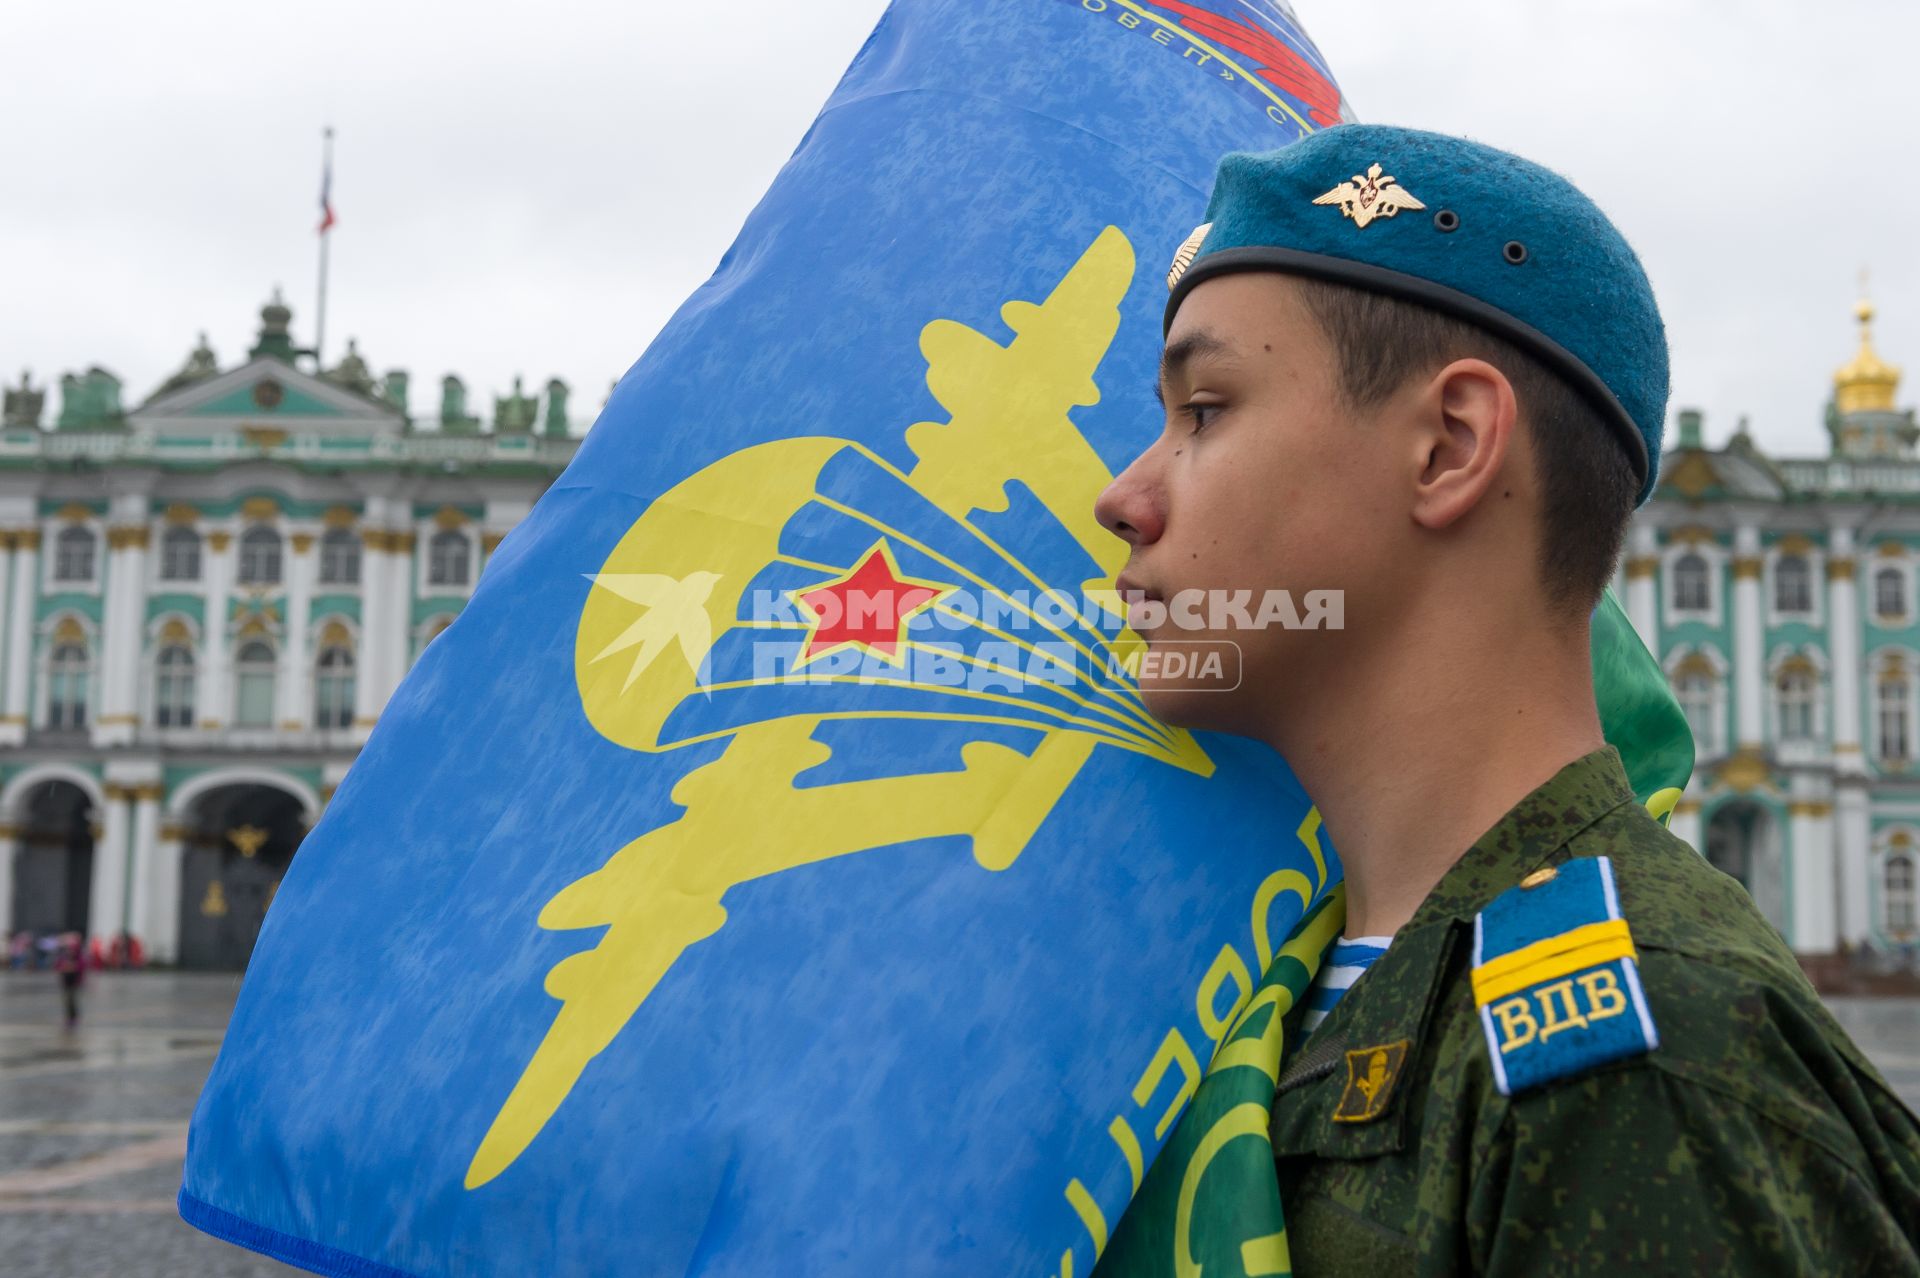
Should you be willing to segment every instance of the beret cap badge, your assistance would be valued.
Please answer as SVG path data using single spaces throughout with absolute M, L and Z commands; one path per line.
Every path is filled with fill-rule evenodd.
M 1374 162 L 1364 174 L 1357 174 L 1314 199 L 1313 204 L 1339 206 L 1343 216 L 1351 218 L 1356 229 L 1365 227 L 1376 217 L 1392 217 L 1403 209 L 1425 209 L 1424 203 L 1398 184 L 1395 177 L 1382 174 L 1382 165 Z
M 1184 244 L 1161 318 L 1166 335 L 1183 303 L 1202 283 L 1230 273 L 1271 272 L 1337 283 L 1436 310 L 1511 342 L 1548 366 L 1598 409 L 1639 480 L 1638 502 L 1646 502 L 1655 487 L 1670 379 L 1668 345 L 1651 284 L 1626 238 L 1588 196 L 1550 168 L 1469 139 L 1391 126 L 1344 123 L 1327 127 L 1273 151 L 1228 153 L 1220 159 L 1205 214 L 1207 233 L 1187 261 Z M 1401 224 L 1386 232 L 1363 229 L 1391 217 Z M 1410 181 L 1418 195 L 1401 186 L 1395 172 Z M 1351 172 L 1354 176 L 1327 190 L 1330 181 Z
M 1211 228 L 1213 223 L 1209 222 L 1196 227 L 1186 240 L 1177 249 L 1167 274 L 1167 287 L 1172 290 L 1192 262 Z

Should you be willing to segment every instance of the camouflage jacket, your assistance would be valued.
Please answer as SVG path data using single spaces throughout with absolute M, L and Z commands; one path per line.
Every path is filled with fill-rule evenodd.
M 1282 1070 L 1270 1126 L 1295 1273 L 1304 1278 L 1351 1274 L 1920 1274 L 1920 1126 L 1825 1009 L 1777 933 L 1758 915 L 1746 893 L 1648 815 L 1636 801 L 1610 745 L 1569 764 L 1514 808 L 1451 868 L 1393 943 Z M 1508 1097 L 1498 1091 L 1468 975 L 1477 911 L 1536 869 L 1603 853 L 1610 858 L 1660 1045 L 1651 1052 L 1580 1071 Z M 1352 1070 L 1348 1051 L 1373 1068 Z

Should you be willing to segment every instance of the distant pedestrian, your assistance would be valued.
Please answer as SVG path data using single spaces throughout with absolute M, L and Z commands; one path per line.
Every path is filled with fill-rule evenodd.
M 60 980 L 65 1007 L 66 1025 L 70 1029 L 77 1025 L 79 1017 L 79 1000 L 87 966 L 87 957 L 81 936 L 77 933 L 69 932 L 62 937 L 55 957 L 54 968 Z
M 14 969 L 24 969 L 32 966 L 34 959 L 34 939 L 29 931 L 22 929 L 12 936 L 9 946 L 9 966 Z

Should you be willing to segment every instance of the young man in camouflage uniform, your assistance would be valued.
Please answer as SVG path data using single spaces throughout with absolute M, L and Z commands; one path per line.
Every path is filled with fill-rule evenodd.
M 1637 803 L 1594 708 L 1588 620 L 1612 572 L 1629 514 L 1654 488 L 1669 379 L 1664 332 L 1641 264 L 1601 212 L 1558 175 L 1490 147 L 1408 130 L 1350 124 L 1275 153 L 1223 161 L 1205 225 L 1177 256 L 1161 377 L 1165 432 L 1100 498 L 1102 521 L 1133 546 L 1120 588 L 1138 602 L 1192 590 L 1344 591 L 1344 629 L 1213 633 L 1150 628 L 1149 642 L 1231 638 L 1243 652 L 1236 690 L 1147 685 L 1150 706 L 1171 722 L 1264 738 L 1286 756 L 1317 805 L 1346 870 L 1346 934 L 1392 940 L 1282 1068 L 1270 1127 L 1294 1270 L 1300 1275 L 1504 1273 L 1920 1273 L 1920 1127 L 1831 1017 L 1750 899 Z

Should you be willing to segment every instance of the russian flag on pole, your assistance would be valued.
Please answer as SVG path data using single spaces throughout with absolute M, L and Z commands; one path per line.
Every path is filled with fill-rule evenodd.
M 322 215 L 317 232 L 323 235 L 335 225 L 336 219 L 330 198 L 331 178 L 331 140 L 332 132 L 329 128 L 326 132 L 327 142 L 327 152 L 323 167 L 323 177 L 320 195 L 320 204 Z
M 1262 1030 L 1256 988 L 1291 940 L 1307 972 L 1326 937 L 1300 924 L 1332 894 L 1339 871 L 1300 786 L 1266 746 L 1170 729 L 1147 715 L 1129 671 L 1140 644 L 1101 598 L 1127 549 L 1093 520 L 1094 496 L 1161 428 L 1150 393 L 1170 256 L 1202 215 L 1216 160 L 1226 150 L 1274 148 L 1338 117 L 1340 92 L 1290 13 L 1272 0 L 897 0 L 717 267 L 620 383 L 572 465 L 493 555 L 465 612 L 410 672 L 280 888 L 192 1128 L 180 1210 L 197 1227 L 321 1273 L 345 1275 L 1086 1275 L 1223 1041 Z

